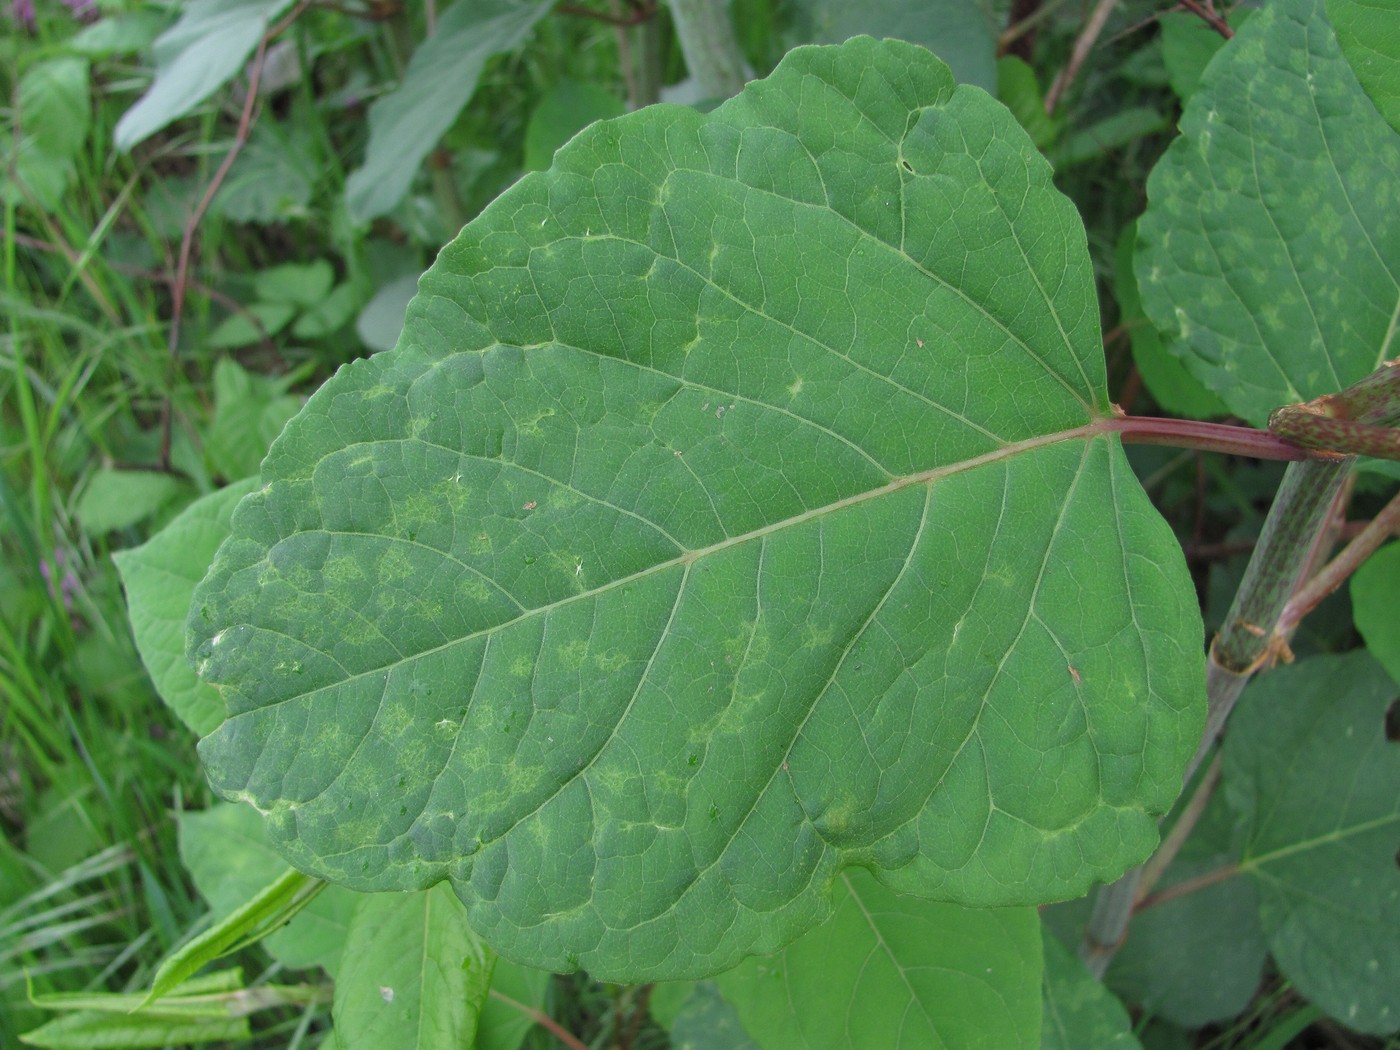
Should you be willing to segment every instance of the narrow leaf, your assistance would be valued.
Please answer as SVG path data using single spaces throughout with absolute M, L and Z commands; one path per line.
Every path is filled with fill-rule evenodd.
M 246 903 L 215 923 L 212 927 L 166 957 L 157 970 L 143 1005 L 147 1006 L 166 995 L 209 963 L 266 936 L 294 916 L 323 888 L 325 884 L 289 869 L 251 898 Z
M 178 820 L 180 857 L 217 920 L 233 912 L 284 873 L 286 865 L 268 842 L 261 818 L 249 806 L 219 803 L 206 811 L 184 812 Z M 265 938 L 263 946 L 273 958 L 290 968 L 322 967 L 334 976 L 342 956 L 349 923 L 360 896 L 343 887 L 327 886 L 283 927 Z
M 404 197 L 422 160 L 433 149 L 471 97 L 485 63 L 493 55 L 519 47 L 535 23 L 549 11 L 551 5 L 541 0 L 458 0 L 440 16 L 433 35 L 416 49 L 400 86 L 371 105 L 369 116 L 369 140 L 364 164 L 348 177 L 345 202 L 353 220 L 363 223 L 392 209 Z
M 1400 870 L 1395 851 L 1400 837 L 1400 746 L 1387 739 L 1385 720 L 1396 693 L 1395 684 L 1364 650 L 1338 657 L 1318 656 L 1274 672 L 1250 686 L 1233 717 L 1224 752 L 1226 796 L 1244 824 L 1245 844 L 1242 866 L 1258 885 L 1261 918 L 1271 951 L 1281 971 L 1304 995 L 1352 1029 L 1380 1035 L 1400 1029 Z
M 254 801 L 293 864 L 361 889 L 416 888 L 450 878 L 482 936 L 513 957 L 553 971 L 583 966 L 608 979 L 698 976 L 778 948 L 825 917 L 842 867 L 871 867 L 894 889 L 992 907 L 1075 896 L 1147 856 L 1201 730 L 1201 622 L 1179 548 L 1133 478 L 1116 440 L 1095 429 L 1109 413 L 1091 270 L 1080 220 L 1012 115 L 917 46 L 859 38 L 839 48 L 805 48 L 711 114 L 660 106 L 589 128 L 471 223 L 425 276 L 396 349 L 341 369 L 279 437 L 190 611 L 190 651 L 231 716 L 201 747 L 214 785 L 229 797 Z
M 192 0 L 185 7 L 179 21 L 155 41 L 153 48 L 157 69 L 152 87 L 118 121 L 114 134 L 115 146 L 125 152 L 177 119 L 189 113 L 235 75 L 250 56 L 273 20 L 289 7 L 292 0 Z

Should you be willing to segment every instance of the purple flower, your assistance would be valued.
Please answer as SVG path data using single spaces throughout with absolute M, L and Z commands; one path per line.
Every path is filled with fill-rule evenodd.
M 36 15 L 34 0 L 11 0 L 10 7 L 10 15 L 13 21 L 32 32 L 36 26 Z
M 72 14 L 75 18 L 86 21 L 96 13 L 96 0 L 63 0 L 64 4 L 69 7 Z

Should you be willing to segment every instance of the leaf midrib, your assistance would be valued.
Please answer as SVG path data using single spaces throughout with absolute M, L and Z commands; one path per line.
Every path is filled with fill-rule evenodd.
M 489 637 L 530 617 L 548 613 L 579 600 L 590 599 L 674 568 L 686 568 L 700 560 L 728 549 L 772 535 L 825 515 L 838 512 L 915 486 L 927 484 L 1041 448 L 1068 441 L 1107 436 L 1099 420 L 1078 427 L 1030 438 L 954 464 L 944 465 L 898 478 L 886 484 L 757 528 L 701 548 L 684 551 L 679 555 L 630 574 L 530 609 L 514 617 L 383 664 L 352 673 L 316 688 L 259 704 L 256 708 L 230 715 L 227 722 L 275 709 L 286 703 L 303 699 L 352 682 L 393 671 L 399 667 L 482 637 Z M 297 538 L 317 534 L 342 535 L 338 530 L 309 529 L 296 532 Z M 249 624 L 255 630 L 268 632 L 267 628 Z M 268 557 L 283 541 L 268 550 Z

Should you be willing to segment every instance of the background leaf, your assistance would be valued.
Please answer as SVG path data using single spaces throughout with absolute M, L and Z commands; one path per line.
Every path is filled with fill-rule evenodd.
M 1033 909 L 978 910 L 898 896 L 856 868 L 838 879 L 833 919 L 789 945 L 780 956 L 750 960 L 715 979 L 719 989 L 736 1008 L 744 1029 L 763 1050 L 947 1050 L 1039 1048 L 1041 1004 L 1040 925 Z
M 479 1015 L 489 988 L 494 957 L 468 928 L 465 909 L 445 884 L 414 893 L 361 895 L 351 923 L 346 950 L 336 981 L 333 1013 L 339 1045 L 345 1050 L 434 1050 L 444 1047 L 472 1047 Z
M 150 517 L 173 501 L 181 493 L 182 485 L 179 476 L 161 471 L 100 468 L 93 473 L 77 502 L 76 512 L 83 531 L 90 536 L 97 536 L 109 531 L 128 527 Z
M 7 159 L 5 172 L 0 178 L 0 197 L 19 203 L 32 198 L 42 209 L 56 210 L 75 175 L 75 162 L 86 140 L 91 122 L 89 95 L 90 70 L 86 58 L 60 57 L 33 64 L 19 81 L 14 126 L 19 131 L 19 143 L 11 142 L 12 126 L 6 127 L 0 137 Z
M 246 805 L 216 804 L 207 810 L 180 814 L 178 821 L 181 858 L 203 897 L 218 920 L 238 907 L 286 871 L 286 864 L 272 848 L 258 814 Z M 270 955 L 285 966 L 298 969 L 321 967 L 334 977 L 342 954 L 351 917 L 360 895 L 342 887 L 328 886 L 290 920 L 289 924 L 261 942 Z
M 996 907 L 1076 895 L 1149 853 L 1202 725 L 1201 625 L 1179 547 L 1138 487 L 1116 441 L 1090 429 L 1108 411 L 1092 278 L 1081 224 L 1010 113 L 913 45 L 865 40 L 790 53 L 776 73 L 708 115 L 662 106 L 591 127 L 469 225 L 425 277 L 396 350 L 342 368 L 280 437 L 191 611 L 190 648 L 231 715 L 201 746 L 214 785 L 257 804 L 293 864 L 367 890 L 453 881 L 481 935 L 518 960 L 610 978 L 698 976 L 777 949 L 830 913 L 829 892 L 844 865 L 871 867 L 894 889 Z
M 1366 641 L 1368 650 L 1386 669 L 1395 682 L 1400 683 L 1400 618 L 1396 614 L 1395 598 L 1400 592 L 1400 542 L 1392 542 L 1374 553 L 1352 577 L 1350 591 L 1356 627 Z
M 1046 930 L 1043 936 L 1044 954 L 1043 1011 L 1041 1050 L 1080 1050 L 1087 1047 L 1096 1050 L 1141 1050 L 1141 1045 L 1132 1033 L 1132 1022 L 1124 1006 L 1097 980 L 1090 975 L 1081 961 Z
M 157 69 L 152 87 L 119 119 L 113 135 L 117 149 L 126 151 L 194 109 L 240 70 L 268 28 L 291 4 L 291 0 L 189 0 L 178 22 L 154 41 L 153 50 Z
M 346 205 L 352 219 L 361 224 L 392 209 L 406 194 L 418 167 L 456 118 L 473 93 L 485 62 L 493 55 L 519 47 L 536 22 L 548 12 L 551 5 L 541 0 L 459 0 L 440 15 L 435 31 L 414 53 L 400 86 L 374 102 L 369 111 L 369 137 L 364 164 L 350 175 L 346 187 Z
M 184 625 L 195 586 L 206 573 L 219 545 L 227 538 L 232 510 L 238 500 L 257 486 L 257 479 L 249 478 L 197 500 L 144 545 L 113 554 L 127 597 L 127 607 L 138 650 L 161 698 L 191 730 L 202 736 L 214 730 L 224 718 L 223 704 L 214 688 L 197 679 L 184 654 Z
M 833 0 L 794 0 L 792 7 L 793 28 L 791 35 L 796 43 L 839 44 L 857 35 L 898 39 L 925 46 L 949 66 L 958 82 L 975 85 L 995 95 L 997 89 L 996 26 L 988 8 L 977 0 L 928 0 L 916 4 L 899 0 L 871 0 L 856 4 Z
M 1400 873 L 1395 860 L 1400 831 L 1400 746 L 1386 738 L 1386 714 L 1396 697 L 1396 685 L 1364 650 L 1341 656 L 1316 656 L 1276 671 L 1250 685 L 1233 717 L 1224 750 L 1226 796 L 1244 824 L 1245 844 L 1241 865 L 1258 885 L 1261 921 L 1277 966 L 1302 994 L 1354 1030 L 1381 1035 L 1400 1029 L 1400 987 L 1393 977 L 1400 972 Z
M 1191 370 L 1238 415 L 1261 427 L 1272 408 L 1342 389 L 1395 355 L 1395 316 L 1400 294 L 1400 137 L 1375 112 L 1337 46 L 1320 0 L 1277 0 L 1252 17 L 1207 69 L 1181 120 L 1182 135 L 1154 170 L 1148 182 L 1149 207 L 1139 223 L 1137 269 L 1145 311 Z
M 1327 14 L 1335 27 L 1340 45 L 1363 87 L 1382 115 L 1395 130 L 1400 131 L 1400 3 L 1395 0 L 1326 0 Z

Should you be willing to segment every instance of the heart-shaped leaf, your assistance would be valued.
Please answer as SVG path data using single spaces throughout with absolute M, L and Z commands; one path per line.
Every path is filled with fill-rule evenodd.
M 1202 726 L 1201 624 L 1181 553 L 1108 433 L 1100 334 L 1083 227 L 1012 115 L 916 46 L 861 38 L 837 48 L 805 48 L 711 114 L 658 106 L 587 130 L 468 226 L 424 278 L 396 350 L 345 367 L 290 424 L 264 463 L 264 488 L 245 499 L 191 611 L 190 649 L 204 677 L 220 686 L 230 717 L 202 746 L 216 788 L 257 806 L 294 864 L 361 889 L 416 888 L 450 878 L 481 934 L 502 953 L 553 970 L 583 965 L 607 979 L 696 976 L 778 948 L 831 912 L 830 890 L 844 865 L 871 867 L 891 888 L 978 905 L 1013 905 L 1077 895 L 1147 855 Z

